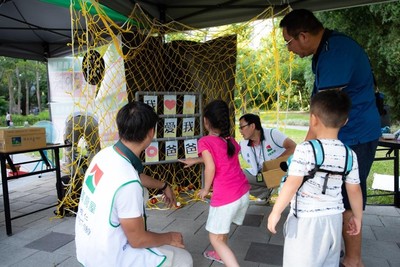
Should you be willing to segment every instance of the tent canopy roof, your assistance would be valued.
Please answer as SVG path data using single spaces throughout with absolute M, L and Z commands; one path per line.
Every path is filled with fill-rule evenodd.
M 305 8 L 314 11 L 330 10 L 384 2 L 390 2 L 394 0 L 337 0 L 333 1 L 323 0 L 296 0 L 292 1 L 272 0 L 267 1 L 262 0 L 154 0 L 138 1 L 130 0 L 98 0 L 100 4 L 110 8 L 128 17 L 137 2 L 147 14 L 163 23 L 174 21 L 196 28 L 201 28 L 224 25 L 232 23 L 247 21 L 261 13 L 269 6 L 274 6 L 274 12 L 278 12 L 289 5 L 294 9 Z M 48 58 L 70 54 L 71 48 L 68 44 L 71 40 L 71 25 L 70 12 L 68 8 L 48 2 L 61 2 L 57 0 L 0 0 L 0 56 L 4 56 L 34 60 L 44 61 Z

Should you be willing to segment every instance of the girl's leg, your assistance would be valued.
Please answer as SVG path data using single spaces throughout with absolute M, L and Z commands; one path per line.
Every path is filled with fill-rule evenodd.
M 222 260 L 227 267 L 239 267 L 239 265 L 235 256 L 231 249 L 229 247 L 227 243 L 228 239 L 228 234 L 217 234 L 209 233 L 210 242 L 219 256 L 220 256 Z

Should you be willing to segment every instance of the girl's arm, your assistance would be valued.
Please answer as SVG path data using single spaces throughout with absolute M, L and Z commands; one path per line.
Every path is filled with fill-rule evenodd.
M 202 153 L 202 158 L 205 165 L 205 169 L 204 176 L 205 177 L 204 188 L 199 191 L 199 197 L 204 200 L 204 199 L 208 194 L 211 188 L 215 173 L 215 166 L 214 161 L 211 154 L 208 150 L 204 150 Z
M 202 158 L 203 157 L 200 157 L 196 158 L 192 158 L 182 159 L 178 159 L 178 161 L 184 164 L 185 164 L 184 168 L 188 168 L 196 164 L 202 163 L 204 162 Z

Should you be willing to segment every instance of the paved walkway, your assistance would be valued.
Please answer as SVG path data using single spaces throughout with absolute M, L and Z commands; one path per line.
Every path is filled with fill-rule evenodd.
M 69 267 L 80 266 L 75 257 L 74 232 L 75 217 L 56 218 L 52 208 L 13 220 L 12 224 L 13 236 L 7 236 L 4 223 L 3 200 L 1 192 L 0 209 L 0 266 L 39 267 L 67 266 Z M 271 209 L 270 206 L 251 205 L 249 209 L 243 226 L 231 226 L 230 243 L 242 267 L 253 267 L 282 266 L 282 221 L 277 235 L 271 235 L 266 229 L 266 220 Z M 400 266 L 400 210 L 391 206 L 367 206 L 364 217 L 363 238 L 363 260 L 366 267 L 389 267 Z M 208 234 L 204 228 L 207 217 L 208 207 L 207 203 L 199 202 L 191 202 L 179 209 L 163 210 L 148 210 L 148 223 L 150 230 L 159 231 L 181 231 L 184 236 L 186 247 L 193 256 L 195 267 L 218 266 L 222 265 L 204 258 L 201 253 L 210 247 Z M 56 202 L 55 179 L 54 172 L 40 177 L 35 176 L 16 180 L 9 181 L 12 217 L 57 203 Z

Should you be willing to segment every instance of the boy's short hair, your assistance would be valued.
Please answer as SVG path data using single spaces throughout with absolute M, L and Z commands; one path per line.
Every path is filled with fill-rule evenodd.
M 329 90 L 323 90 L 314 95 L 311 100 L 310 113 L 318 117 L 326 127 L 333 128 L 339 128 L 345 125 L 351 108 L 351 100 L 349 96 L 343 90 L 339 89 L 331 89 Z
M 134 142 L 140 142 L 144 141 L 148 133 L 151 129 L 155 128 L 158 120 L 158 116 L 155 112 L 153 108 L 149 105 L 139 101 L 132 101 L 124 106 L 118 111 L 116 119 L 119 134 L 119 138 L 127 141 Z

